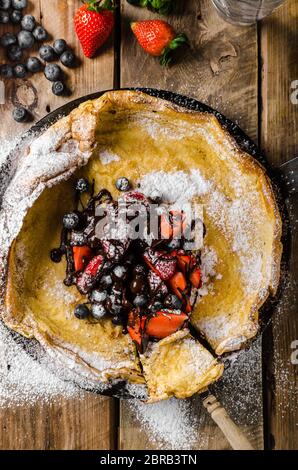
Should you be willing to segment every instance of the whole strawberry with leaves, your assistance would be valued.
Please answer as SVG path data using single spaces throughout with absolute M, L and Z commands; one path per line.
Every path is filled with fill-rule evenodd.
M 150 10 L 158 13 L 162 15 L 167 15 L 172 11 L 175 0 L 127 0 L 127 2 L 133 5 L 142 7 L 146 7 Z
M 113 30 L 115 22 L 114 15 L 114 6 L 112 0 L 88 0 L 77 11 L 74 17 L 74 22 L 75 30 L 82 47 L 85 56 L 89 58 L 93 57 L 99 48 L 107 41 Z
M 142 48 L 150 55 L 160 57 L 160 65 L 168 65 L 172 60 L 173 51 L 180 47 L 182 45 L 188 43 L 187 36 L 183 33 L 177 34 L 171 25 L 164 21 L 156 19 L 157 20 L 145 20 L 131 23 L 131 27 L 133 32 Z

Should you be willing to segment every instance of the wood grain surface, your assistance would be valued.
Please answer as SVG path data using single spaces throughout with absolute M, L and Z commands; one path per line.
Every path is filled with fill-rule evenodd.
M 5 81 L 6 103 L 0 106 L 0 139 L 13 138 L 32 124 L 16 125 L 11 116 L 13 105 L 20 103 L 28 107 L 36 120 L 76 97 L 116 86 L 144 86 L 170 90 L 196 98 L 214 107 L 238 123 L 259 144 L 272 163 L 277 165 L 297 154 L 297 106 L 290 102 L 291 82 L 298 80 L 297 57 L 297 35 L 298 1 L 290 0 L 271 17 L 260 23 L 257 27 L 241 28 L 230 25 L 218 17 L 209 0 L 177 0 L 176 11 L 168 18 L 177 30 L 187 32 L 191 46 L 178 53 L 176 65 L 165 69 L 140 49 L 130 31 L 129 21 L 159 16 L 128 4 L 125 0 L 121 0 L 121 15 L 116 13 L 120 27 L 94 60 L 84 59 L 72 26 L 73 13 L 80 4 L 80 0 L 31 0 L 30 9 L 51 34 L 50 41 L 63 36 L 74 49 L 80 60 L 80 66 L 72 70 L 65 70 L 72 95 L 66 98 L 56 97 L 51 93 L 49 82 L 40 74 L 21 80 Z M 246 362 L 228 370 L 222 382 L 212 390 L 227 409 L 231 416 L 244 430 L 255 448 L 263 448 L 265 438 L 266 448 L 289 449 L 298 448 L 297 384 L 297 366 L 291 365 L 292 341 L 298 339 L 297 310 L 292 291 L 286 291 L 290 300 L 284 303 L 274 321 L 273 327 L 267 331 L 263 341 L 258 340 L 248 352 Z M 118 423 L 118 401 L 86 393 L 82 400 L 60 398 L 59 402 L 0 409 L 0 449 L 112 449 L 117 446 L 121 449 L 145 449 L 168 448 L 165 443 L 151 436 L 136 417 L 132 406 L 123 400 L 120 405 L 120 423 Z M 197 433 L 192 444 L 195 449 L 230 449 L 227 441 L 204 410 L 199 396 L 190 399 L 191 412 L 197 421 Z M 297 273 L 297 237 L 292 240 L 293 254 L 291 268 L 292 281 Z M 4 51 L 0 48 L 0 64 L 5 62 Z M 13 29 L 1 26 L 1 31 Z M 262 347 L 265 354 L 262 367 Z
M 260 49 L 263 66 L 261 79 L 262 119 L 260 130 L 260 144 L 270 162 L 276 166 L 298 155 L 298 104 L 294 102 L 294 89 L 298 89 L 298 66 L 297 55 L 298 33 L 298 3 L 293 0 L 289 0 L 269 18 L 262 23 Z M 297 285 L 298 261 L 298 244 L 297 231 L 298 209 L 298 194 L 288 201 L 287 206 L 290 213 L 292 232 L 291 247 L 285 246 L 286 250 L 291 250 L 291 259 L 289 271 L 283 273 L 287 278 L 287 286 L 285 290 L 279 311 L 273 318 L 273 326 L 264 334 L 265 369 L 267 381 L 264 389 L 267 394 L 267 400 L 266 407 L 268 447 L 276 449 L 298 449 L 298 365 L 293 363 L 292 355 L 298 347 Z

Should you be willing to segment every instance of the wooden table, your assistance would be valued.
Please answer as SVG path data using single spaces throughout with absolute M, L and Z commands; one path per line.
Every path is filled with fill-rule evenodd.
M 238 123 L 259 146 L 273 165 L 278 165 L 297 154 L 297 139 L 298 105 L 290 100 L 292 82 L 298 79 L 297 53 L 298 35 L 298 5 L 296 0 L 289 0 L 273 15 L 256 26 L 241 28 L 229 25 L 219 18 L 208 0 L 178 1 L 176 13 L 168 19 L 178 30 L 187 32 L 192 47 L 180 57 L 176 65 L 165 69 L 160 67 L 157 61 L 144 53 L 136 43 L 129 29 L 129 21 L 155 16 L 145 10 L 136 8 L 122 0 L 117 16 L 117 27 L 114 35 L 103 48 L 95 60 L 82 59 L 82 64 L 78 69 L 68 72 L 68 83 L 73 92 L 71 99 L 100 90 L 131 86 L 144 86 L 170 90 L 196 98 L 214 107 Z M 242 385 L 229 380 L 229 373 L 219 397 L 238 423 L 243 426 L 256 448 L 292 449 L 298 447 L 297 380 L 298 366 L 291 363 L 291 343 L 298 338 L 298 324 L 294 298 L 290 299 L 274 319 L 273 324 L 247 354 L 249 367 L 239 371 Z M 10 408 L 0 411 L 0 449 L 129 449 L 156 448 L 158 444 L 150 442 L 150 438 L 134 417 L 126 402 L 85 393 L 85 400 L 62 400 L 58 403 Z M 17 80 L 6 83 L 6 104 L 0 106 L 1 116 L 0 137 L 5 138 L 24 131 L 27 126 L 15 124 L 11 117 L 13 103 L 24 103 L 29 107 L 37 120 L 64 103 L 66 99 L 55 97 L 51 93 L 49 84 L 40 74 L 26 80 Z M 54 38 L 64 37 L 80 55 L 79 45 L 73 30 L 72 18 L 80 0 L 35 0 L 31 2 L 31 11 L 45 26 Z M 199 398 L 191 400 L 192 412 L 197 414 L 199 426 L 195 448 L 229 449 L 228 443 L 204 411 Z M 292 239 L 293 253 L 291 268 L 292 280 L 297 272 L 297 235 Z M 251 390 L 245 388 L 245 373 Z M 254 420 L 246 419 L 253 412 Z M 234 401 L 238 406 L 231 406 Z

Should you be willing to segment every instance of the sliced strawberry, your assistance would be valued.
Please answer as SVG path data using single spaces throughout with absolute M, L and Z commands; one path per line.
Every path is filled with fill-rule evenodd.
M 92 257 L 92 251 L 90 247 L 86 246 L 74 246 L 73 249 L 74 264 L 75 270 L 76 272 L 81 271 L 83 270 Z
M 188 320 L 188 316 L 184 313 L 176 314 L 169 311 L 158 311 L 155 315 L 150 318 L 146 323 L 145 330 L 148 335 L 155 338 L 160 339 L 164 338 L 174 333 L 183 326 L 184 323 Z
M 154 251 L 148 248 L 144 253 L 143 257 L 145 261 L 152 270 L 163 280 L 167 280 L 171 278 L 174 274 L 176 270 L 177 260 L 173 255 L 165 252 L 159 251 Z
M 191 313 L 192 309 L 189 297 L 188 295 L 184 295 L 184 299 L 183 297 L 184 302 L 184 306 L 183 310 L 187 313 Z
M 186 280 L 184 276 L 181 272 L 177 271 L 171 278 L 168 282 L 169 282 L 170 287 L 175 294 L 181 299 L 183 298 L 183 294 L 185 294 L 187 288 L 187 284 Z
M 152 295 L 156 294 L 157 291 L 159 291 L 165 295 L 167 294 L 168 290 L 166 285 L 162 280 L 159 275 L 158 275 L 153 271 L 149 271 L 148 278 L 148 282 L 151 295 Z
M 196 261 L 195 256 L 186 254 L 182 250 L 178 252 L 177 257 L 177 261 L 179 269 L 181 270 L 185 277 L 188 277 L 189 273 L 194 266 L 195 266 Z
M 179 211 L 170 211 L 170 213 L 161 215 L 160 225 L 161 233 L 162 238 L 167 239 L 174 238 L 180 238 L 184 232 L 186 228 L 186 216 L 183 212 Z
M 85 270 L 77 279 L 77 288 L 82 294 L 86 294 L 92 290 L 97 281 L 102 268 L 104 259 L 102 255 L 97 255 L 90 261 Z
M 198 289 L 200 287 L 201 281 L 201 271 L 199 267 L 195 267 L 191 273 L 189 278 L 191 283 L 193 286 L 194 287 Z
M 127 329 L 129 334 L 132 339 L 137 345 L 139 349 L 142 347 L 142 334 L 144 329 L 146 318 L 147 317 L 140 317 L 139 311 L 138 309 L 134 309 L 129 312 L 128 318 Z

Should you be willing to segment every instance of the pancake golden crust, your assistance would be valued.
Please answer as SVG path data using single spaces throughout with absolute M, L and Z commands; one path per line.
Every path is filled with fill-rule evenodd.
M 143 379 L 134 346 L 128 335 L 124 335 L 108 321 L 93 323 L 85 321 L 78 326 L 77 320 L 68 315 L 79 294 L 63 287 L 63 265 L 51 265 L 47 252 L 58 243 L 60 217 L 72 202 L 72 178 L 81 175 L 94 179 L 96 188 L 105 187 L 115 195 L 114 180 L 126 174 L 132 182 L 140 181 L 144 175 L 157 171 L 187 173 L 191 170 L 198 170 L 210 189 L 197 199 L 205 206 L 205 221 L 207 232 L 205 243 L 215 251 L 217 256 L 216 275 L 212 275 L 212 287 L 198 302 L 192 316 L 192 323 L 205 337 L 217 354 L 238 349 L 258 332 L 258 311 L 270 293 L 274 294 L 278 286 L 281 251 L 281 222 L 271 186 L 263 168 L 250 156 L 239 149 L 233 139 L 213 115 L 189 111 L 167 102 L 139 92 L 127 91 L 116 91 L 104 94 L 101 98 L 84 103 L 32 142 L 26 154 L 21 157 L 16 173 L 4 196 L 0 224 L 0 243 L 3 248 L 0 253 L 1 315 L 6 324 L 23 335 L 37 338 L 51 354 L 78 366 L 81 373 L 95 380 L 105 381 L 117 378 L 141 384 Z M 192 393 L 187 390 L 176 393 L 172 388 L 167 395 L 188 396 Z M 109 164 L 104 160 L 108 155 Z

